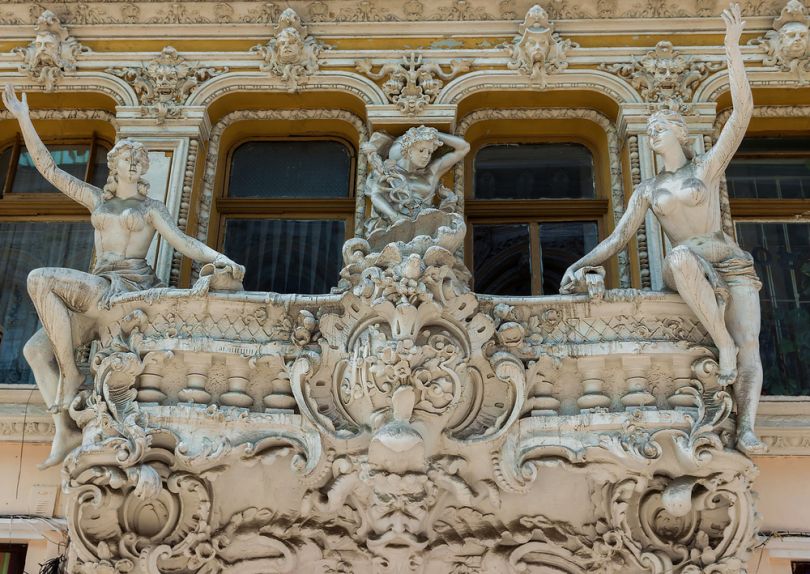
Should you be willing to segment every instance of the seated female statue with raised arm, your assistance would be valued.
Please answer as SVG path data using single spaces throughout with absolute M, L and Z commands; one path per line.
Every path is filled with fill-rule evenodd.
M 141 143 L 126 139 L 119 141 L 108 154 L 109 177 L 103 191 L 59 169 L 33 127 L 25 95 L 19 101 L 10 85 L 6 85 L 2 100 L 6 107 L 18 120 L 27 149 L 38 171 L 61 192 L 85 206 L 91 213 L 91 222 L 94 228 L 95 266 L 91 273 L 62 268 L 42 268 L 33 270 L 28 276 L 28 290 L 43 327 L 25 344 L 24 354 L 32 369 L 36 382 L 54 418 L 56 431 L 50 455 L 41 468 L 58 464 L 81 440 L 81 434 L 68 415 L 68 409 L 85 378 L 76 364 L 74 349 L 96 337 L 96 318 L 109 307 L 111 297 L 121 293 L 162 286 L 145 257 L 156 232 L 182 254 L 200 262 L 210 263 L 241 281 L 245 268 L 180 231 L 163 203 L 147 197 L 148 183 L 142 178 L 149 166 L 148 153 Z
M 744 26 L 739 6 L 735 4 L 722 12 L 726 28 L 725 43 L 733 111 L 714 147 L 707 153 L 693 157 L 686 122 L 679 112 L 668 110 L 658 111 L 648 119 L 648 132 L 652 148 L 663 161 L 663 171 L 656 176 L 641 182 L 632 194 L 626 211 L 611 235 L 567 270 L 563 278 L 561 292 L 570 292 L 575 284 L 577 272 L 587 267 L 598 265 L 619 251 L 630 239 L 643 222 L 647 208 L 652 209 L 673 247 L 665 259 L 663 277 L 666 285 L 679 293 L 707 330 L 718 349 L 720 383 L 733 384 L 737 410 L 737 448 L 743 452 L 758 453 L 764 451 L 764 445 L 753 431 L 763 375 L 759 349 L 760 311 L 758 291 L 761 285 L 754 270 L 753 258 L 722 230 L 720 203 L 720 180 L 744 135 L 753 111 L 753 101 L 739 46 L 739 40 Z

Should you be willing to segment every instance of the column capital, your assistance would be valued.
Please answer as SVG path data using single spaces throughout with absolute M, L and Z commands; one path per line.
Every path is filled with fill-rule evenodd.
M 617 121 L 617 126 L 621 139 L 631 135 L 645 134 L 648 117 L 655 111 L 649 103 L 620 103 Z M 711 134 L 716 116 L 716 102 L 701 102 L 689 105 L 689 111 L 683 115 L 692 134 Z
M 211 131 L 211 122 L 204 106 L 189 106 L 183 107 L 182 117 L 174 118 L 167 118 L 160 122 L 153 116 L 144 116 L 141 107 L 133 106 L 117 106 L 116 111 L 116 119 L 119 125 L 119 137 L 146 138 L 158 138 L 162 137 L 175 138 L 186 138 L 207 140 Z

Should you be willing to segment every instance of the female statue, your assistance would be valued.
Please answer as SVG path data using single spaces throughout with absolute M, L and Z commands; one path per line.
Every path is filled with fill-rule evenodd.
M 392 143 L 391 138 L 380 132 L 375 133 L 362 149 L 369 159 L 372 169 L 366 183 L 366 195 L 372 200 L 373 212 L 367 223 L 367 232 L 387 227 L 403 219 L 414 218 L 424 209 L 432 207 L 437 192 L 442 199 L 442 208 L 455 203 L 455 195 L 440 184 L 440 178 L 469 152 L 469 144 L 461 138 L 443 133 L 431 127 L 421 126 L 412 128 Z M 446 143 L 454 150 L 432 161 L 433 153 Z M 380 154 L 387 151 L 389 159 L 383 160 Z
M 762 384 L 762 367 L 759 352 L 760 313 L 758 291 L 761 285 L 754 270 L 752 257 L 722 230 L 719 197 L 720 180 L 744 135 L 753 111 L 753 101 L 739 46 L 739 40 L 744 26 L 739 6 L 734 4 L 722 14 L 726 28 L 725 43 L 733 111 L 714 147 L 707 153 L 694 157 L 690 147 L 685 119 L 678 113 L 670 110 L 658 111 L 648 119 L 648 132 L 653 150 L 662 158 L 664 168 L 661 173 L 640 183 L 630 198 L 627 210 L 611 235 L 567 270 L 563 278 L 561 292 L 570 292 L 576 281 L 576 273 L 590 266 L 598 265 L 619 251 L 632 237 L 643 221 L 648 208 L 652 209 L 673 247 L 664 262 L 664 281 L 668 287 L 678 292 L 707 330 L 718 348 L 720 382 L 727 385 L 733 382 L 738 414 L 737 448 L 743 452 L 758 453 L 766 448 L 754 433 L 755 416 Z
M 33 270 L 28 277 L 28 290 L 43 326 L 25 345 L 24 354 L 32 369 L 35 379 L 54 418 L 56 432 L 50 455 L 41 468 L 59 464 L 68 452 L 80 443 L 81 435 L 68 415 L 67 409 L 84 381 L 75 361 L 74 348 L 95 338 L 96 318 L 109 306 L 111 297 L 120 293 L 147 289 L 162 285 L 144 258 L 156 232 L 181 253 L 195 260 L 210 263 L 241 281 L 245 268 L 180 231 L 162 202 L 147 197 L 148 185 L 142 178 L 148 168 L 148 154 L 142 144 L 126 139 L 119 141 L 108 154 L 109 177 L 103 190 L 82 181 L 59 169 L 33 127 L 25 94 L 18 100 L 11 85 L 6 85 L 2 102 L 19 123 L 26 146 L 34 164 L 43 177 L 63 193 L 86 207 L 91 213 L 91 222 L 94 228 L 95 265 L 92 273 L 62 268 L 42 268 Z

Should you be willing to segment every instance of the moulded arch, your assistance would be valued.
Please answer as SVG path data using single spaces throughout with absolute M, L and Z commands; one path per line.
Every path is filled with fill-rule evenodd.
M 300 83 L 296 92 L 290 92 L 288 84 L 284 83 L 277 77 L 265 72 L 234 72 L 223 74 L 205 83 L 201 88 L 194 92 L 186 103 L 187 106 L 213 106 L 217 100 L 232 92 L 253 93 L 260 91 L 274 93 L 302 95 L 312 93 L 327 92 L 343 94 L 357 101 L 360 107 L 370 104 L 383 104 L 388 103 L 383 93 L 375 83 L 359 74 L 338 71 L 327 73 L 319 73 Z
M 112 75 L 101 72 L 78 72 L 61 78 L 53 91 L 47 93 L 43 85 L 32 81 L 26 76 L 20 74 L 4 75 L 5 81 L 10 81 L 16 91 L 24 91 L 33 94 L 42 94 L 43 99 L 59 98 L 58 106 L 45 103 L 42 107 L 96 108 L 109 110 L 114 113 L 116 106 L 135 106 L 139 105 L 137 97 L 133 89 L 123 80 Z M 85 97 L 88 93 L 99 97 L 89 102 Z M 70 98 L 70 94 L 84 94 L 77 98 Z M 37 101 L 28 96 L 32 103 Z
M 794 73 L 764 69 L 746 69 L 746 73 L 754 94 L 754 105 L 801 105 L 809 101 L 808 96 L 809 89 Z M 696 90 L 693 98 L 693 102 L 717 102 L 718 110 L 730 106 L 729 78 L 726 70 L 722 70 L 708 77 Z
M 612 102 L 617 109 L 620 103 L 631 102 L 642 102 L 641 97 L 630 85 L 620 78 L 599 70 L 570 70 L 549 76 L 547 83 L 542 89 L 527 76 L 504 70 L 487 70 L 475 72 L 461 76 L 448 83 L 437 97 L 436 104 L 459 104 L 474 95 L 483 92 L 497 92 L 505 96 L 510 92 L 530 92 L 537 94 L 553 91 L 575 91 L 590 92 Z

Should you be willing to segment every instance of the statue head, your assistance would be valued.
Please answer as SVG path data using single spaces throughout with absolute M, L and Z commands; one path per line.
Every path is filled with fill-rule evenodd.
M 401 157 L 409 162 L 410 166 L 420 169 L 425 168 L 429 163 L 433 153 L 443 144 L 439 138 L 437 128 L 422 126 L 410 128 L 399 140 Z
M 657 154 L 662 154 L 674 146 L 680 146 L 687 159 L 691 159 L 694 154 L 690 145 L 688 128 L 685 119 L 679 112 L 669 109 L 662 109 L 652 114 L 647 121 L 647 131 L 651 141 L 651 147 Z
M 149 165 L 148 152 L 142 143 L 129 139 L 122 139 L 116 143 L 107 156 L 107 163 L 109 170 L 108 178 L 104 188 L 104 199 L 110 199 L 115 196 L 119 181 L 123 181 L 137 184 L 139 194 L 145 197 L 148 192 L 149 186 L 142 176 L 148 171 Z
M 803 58 L 808 53 L 808 38 L 810 34 L 807 23 L 793 21 L 785 24 L 778 30 L 778 40 L 781 53 L 787 59 Z
M 281 30 L 276 37 L 276 46 L 278 53 L 278 61 L 283 64 L 296 63 L 300 61 L 304 48 L 304 43 L 300 33 L 295 27 L 288 27 Z
M 62 27 L 58 17 L 51 10 L 46 10 L 38 17 L 35 29 L 36 35 L 33 44 L 33 49 L 34 65 L 39 64 L 51 66 L 61 66 L 61 41 L 67 37 L 67 33 Z
M 187 76 L 188 69 L 174 47 L 168 46 L 164 47 L 159 57 L 149 63 L 147 67 L 148 75 L 152 78 L 156 95 L 158 100 L 163 102 L 170 101 L 176 98 L 182 80 Z

